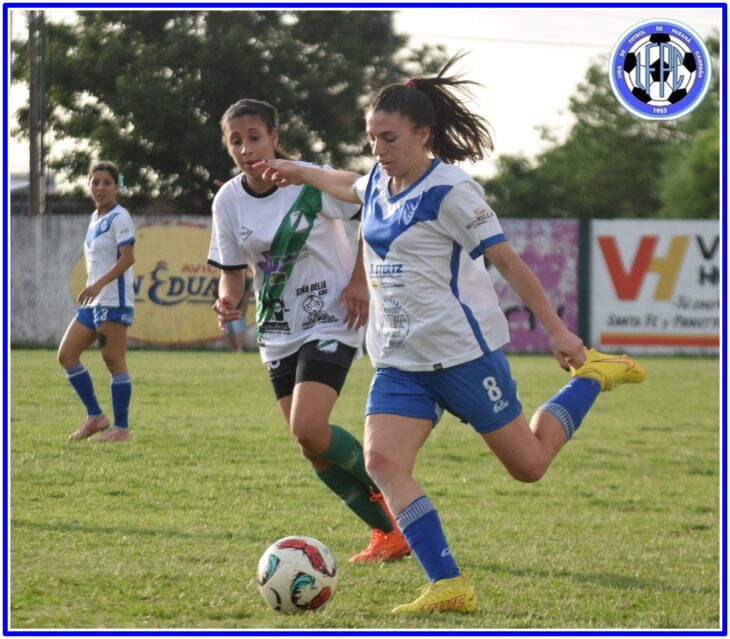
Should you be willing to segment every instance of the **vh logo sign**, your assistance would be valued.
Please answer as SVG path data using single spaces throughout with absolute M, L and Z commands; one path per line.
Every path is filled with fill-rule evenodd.
M 642 236 L 631 264 L 625 269 L 615 236 L 598 236 L 597 240 L 619 300 L 635 300 L 638 296 L 647 273 L 656 273 L 659 277 L 653 298 L 657 300 L 671 300 L 678 277 L 683 265 L 691 236 L 683 235 L 672 236 L 666 255 L 660 257 L 655 254 L 659 236 Z M 699 248 L 705 260 L 712 260 L 719 247 L 719 235 L 710 246 L 706 246 L 703 236 L 696 236 Z M 719 268 L 713 265 L 709 270 L 701 266 L 699 274 L 699 285 L 709 282 L 716 285 L 719 281 Z

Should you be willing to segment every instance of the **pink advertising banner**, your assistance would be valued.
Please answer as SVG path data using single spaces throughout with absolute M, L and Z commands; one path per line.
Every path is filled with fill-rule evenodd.
M 500 219 L 501 223 L 508 241 L 539 279 L 549 299 L 570 330 L 577 333 L 578 329 L 578 277 L 579 223 L 575 220 Z M 488 269 L 500 301 L 500 305 L 509 320 L 511 342 L 503 348 L 507 352 L 521 352 L 550 353 L 548 336 L 539 322 L 493 266 L 489 265 Z

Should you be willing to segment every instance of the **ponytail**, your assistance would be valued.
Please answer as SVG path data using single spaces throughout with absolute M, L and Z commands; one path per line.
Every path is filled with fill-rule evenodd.
M 448 163 L 470 160 L 474 162 L 482 159 L 494 149 L 488 123 L 482 116 L 470 111 L 458 94 L 472 98 L 468 85 L 478 84 L 459 75 L 445 75 L 465 54 L 461 52 L 451 58 L 435 77 L 413 78 L 402 84 L 392 84 L 382 88 L 367 110 L 395 112 L 411 120 L 416 127 L 429 127 L 432 132 L 427 146 L 435 156 Z

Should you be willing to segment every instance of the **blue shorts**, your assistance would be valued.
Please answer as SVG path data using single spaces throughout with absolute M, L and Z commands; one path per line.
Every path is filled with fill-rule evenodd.
M 431 420 L 436 423 L 445 409 L 481 433 L 493 431 L 509 423 L 521 414 L 522 408 L 508 362 L 501 350 L 496 350 L 463 364 L 435 371 L 417 372 L 407 372 L 392 368 L 377 369 L 371 384 L 366 407 L 366 414 L 390 414 Z
M 120 323 L 128 327 L 132 325 L 134 317 L 134 308 L 126 306 L 124 307 L 116 307 L 100 306 L 87 306 L 79 307 L 76 312 L 76 318 L 81 324 L 94 331 L 105 322 L 113 322 Z
M 240 334 L 245 332 L 246 327 L 245 322 L 243 318 L 226 322 L 225 325 L 227 334 Z

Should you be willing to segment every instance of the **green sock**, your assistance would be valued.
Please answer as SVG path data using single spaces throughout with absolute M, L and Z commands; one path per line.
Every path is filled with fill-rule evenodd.
M 377 487 L 366 471 L 364 461 L 364 455 L 362 446 L 354 436 L 344 429 L 336 425 L 330 425 L 332 433 L 331 440 L 326 450 L 317 456 L 331 462 L 348 472 L 366 486 L 378 493 Z
M 336 465 L 333 465 L 324 470 L 315 470 L 318 478 L 343 500 L 350 509 L 371 528 L 377 528 L 387 533 L 392 532 L 392 526 L 387 516 L 378 503 L 371 500 L 371 493 L 369 488 L 355 478 L 352 474 Z

